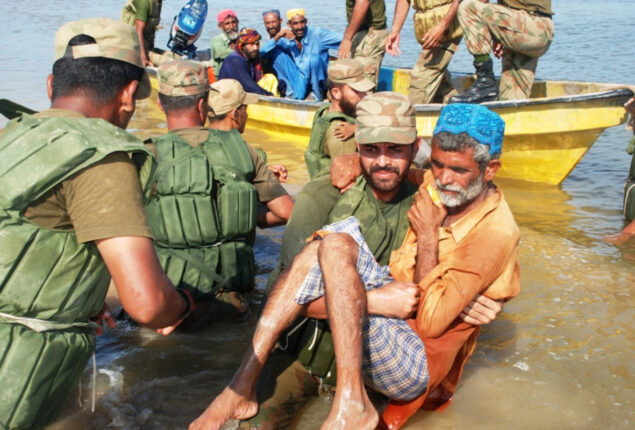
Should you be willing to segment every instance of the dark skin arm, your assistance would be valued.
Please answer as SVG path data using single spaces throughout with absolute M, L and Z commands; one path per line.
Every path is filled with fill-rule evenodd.
M 344 35 L 338 51 L 338 59 L 349 58 L 352 56 L 352 38 L 359 29 L 364 20 L 370 5 L 370 0 L 356 0 L 353 9 L 350 21 L 344 33 Z

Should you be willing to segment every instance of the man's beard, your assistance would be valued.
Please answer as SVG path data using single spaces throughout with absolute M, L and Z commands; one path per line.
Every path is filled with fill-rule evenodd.
M 243 52 L 246 58 L 250 61 L 255 63 L 259 63 L 260 59 L 260 54 L 259 50 L 254 50 L 250 52 L 247 52 L 243 50 Z
M 339 103 L 341 111 L 346 115 L 354 118 L 356 115 L 356 104 L 351 103 L 349 100 L 344 97 L 344 98 L 341 99 Z
M 231 42 L 233 42 L 237 40 L 239 34 L 238 30 L 231 30 L 225 32 L 226 35 Z
M 374 189 L 381 192 L 390 192 L 396 190 L 401 184 L 403 180 L 403 176 L 397 167 L 386 167 L 374 166 L 370 168 L 370 172 L 366 171 L 362 165 L 363 174 L 368 184 Z M 384 171 L 393 172 L 397 175 L 390 179 L 382 180 L 377 178 L 372 174 L 378 171 Z
M 440 198 L 444 206 L 451 208 L 459 207 L 473 200 L 482 193 L 485 187 L 485 183 L 483 180 L 483 173 L 481 175 L 471 182 L 464 188 L 458 185 L 441 185 L 438 179 L 434 181 L 439 192 Z M 457 193 L 456 195 L 448 195 L 442 191 L 453 191 Z

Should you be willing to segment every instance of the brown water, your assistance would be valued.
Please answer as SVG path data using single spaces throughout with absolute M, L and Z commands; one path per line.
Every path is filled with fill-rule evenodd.
M 506 305 L 503 315 L 481 331 L 478 348 L 469 363 L 452 405 L 443 413 L 418 413 L 407 428 L 478 429 L 559 429 L 632 428 L 635 420 L 634 339 L 635 241 L 619 248 L 602 243 L 601 236 L 619 231 L 624 225 L 621 215 L 622 188 L 630 159 L 623 151 L 631 134 L 622 127 L 606 130 L 568 179 L 559 187 L 499 180 L 522 231 L 520 259 L 522 294 Z M 121 325 L 98 338 L 97 357 L 98 368 L 96 413 L 90 414 L 91 371 L 88 367 L 82 382 L 82 391 L 69 400 L 64 420 L 53 427 L 59 429 L 110 428 L 133 429 L 184 429 L 229 381 L 251 337 L 255 313 L 241 322 L 220 324 L 201 332 L 161 337 L 148 330 Z M 632 50 L 632 26 L 635 16 L 632 0 L 588 2 L 561 0 L 554 2 L 556 38 L 550 50 L 540 62 L 538 77 L 635 84 L 635 61 Z M 46 1 L 24 0 L 20 2 L 0 1 L 0 22 L 3 38 L 0 96 L 40 109 L 47 107 L 44 81 L 52 60 L 52 42 L 55 29 L 66 20 L 97 15 L 117 17 L 124 0 L 92 1 Z M 260 8 L 306 6 L 309 24 L 329 26 L 340 31 L 344 28 L 343 2 L 333 0 L 311 5 L 282 0 L 269 4 L 251 1 L 231 5 L 238 13 L 242 24 L 261 28 Z M 268 151 L 269 162 L 286 162 L 290 172 L 289 190 L 294 194 L 307 179 L 301 156 L 306 142 L 274 142 L 256 130 L 247 130 L 245 140 Z M 276 265 L 283 228 L 259 231 L 256 247 L 258 288 L 251 299 L 255 309 L 263 303 L 263 288 L 269 271 Z M 318 428 L 329 407 L 329 399 L 316 399 L 296 422 L 296 429 Z M 141 107 L 132 126 L 141 137 L 164 132 L 164 120 Z M 402 57 L 385 59 L 388 64 L 406 66 L 415 63 L 417 51 L 409 20 L 402 34 Z M 452 63 L 451 71 L 471 71 L 471 60 L 463 47 Z M 210 12 L 201 47 L 215 34 L 214 15 L 222 5 L 210 2 Z M 171 0 L 164 4 L 164 25 L 168 25 L 183 0 Z M 164 28 L 157 38 L 161 44 L 168 38 Z M 391 16 L 394 1 L 387 2 Z

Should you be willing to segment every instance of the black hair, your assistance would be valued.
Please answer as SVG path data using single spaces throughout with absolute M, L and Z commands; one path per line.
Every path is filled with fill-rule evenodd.
M 164 112 L 167 114 L 173 111 L 194 109 L 197 106 L 198 102 L 201 98 L 207 99 L 208 95 L 208 92 L 196 95 L 176 96 L 172 96 L 161 93 L 158 94 L 159 99 Z
M 53 74 L 52 97 L 53 101 L 59 97 L 69 96 L 78 93 L 93 100 L 99 104 L 105 104 L 113 100 L 126 85 L 135 80 L 140 81 L 144 73 L 143 69 L 123 61 L 100 57 L 92 57 L 73 59 L 71 47 L 96 43 L 94 38 L 83 33 L 72 38 L 69 42 L 64 56 L 56 61 L 53 66 Z

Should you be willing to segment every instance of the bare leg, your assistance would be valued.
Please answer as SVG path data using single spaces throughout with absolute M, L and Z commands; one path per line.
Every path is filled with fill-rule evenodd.
M 366 314 L 366 290 L 358 274 L 356 266 L 359 250 L 358 246 L 350 236 L 343 234 L 329 234 L 321 243 L 318 252 L 318 256 L 325 283 L 327 312 L 333 338 L 337 372 L 337 387 L 332 408 L 327 420 L 322 424 L 322 429 L 374 429 L 378 421 L 378 415 L 367 395 L 361 372 L 362 362 L 362 327 Z
M 229 419 L 247 419 L 257 414 L 258 406 L 256 392 L 257 381 L 263 368 L 277 341 L 285 329 L 289 327 L 301 313 L 304 306 L 298 305 L 294 299 L 298 290 L 311 267 L 315 264 L 319 242 L 312 242 L 306 246 L 300 254 L 295 258 L 289 271 L 282 275 L 272 290 L 256 328 L 252 343 L 232 381 L 215 399 L 201 416 L 189 426 L 189 430 L 213 430 L 218 429 Z

